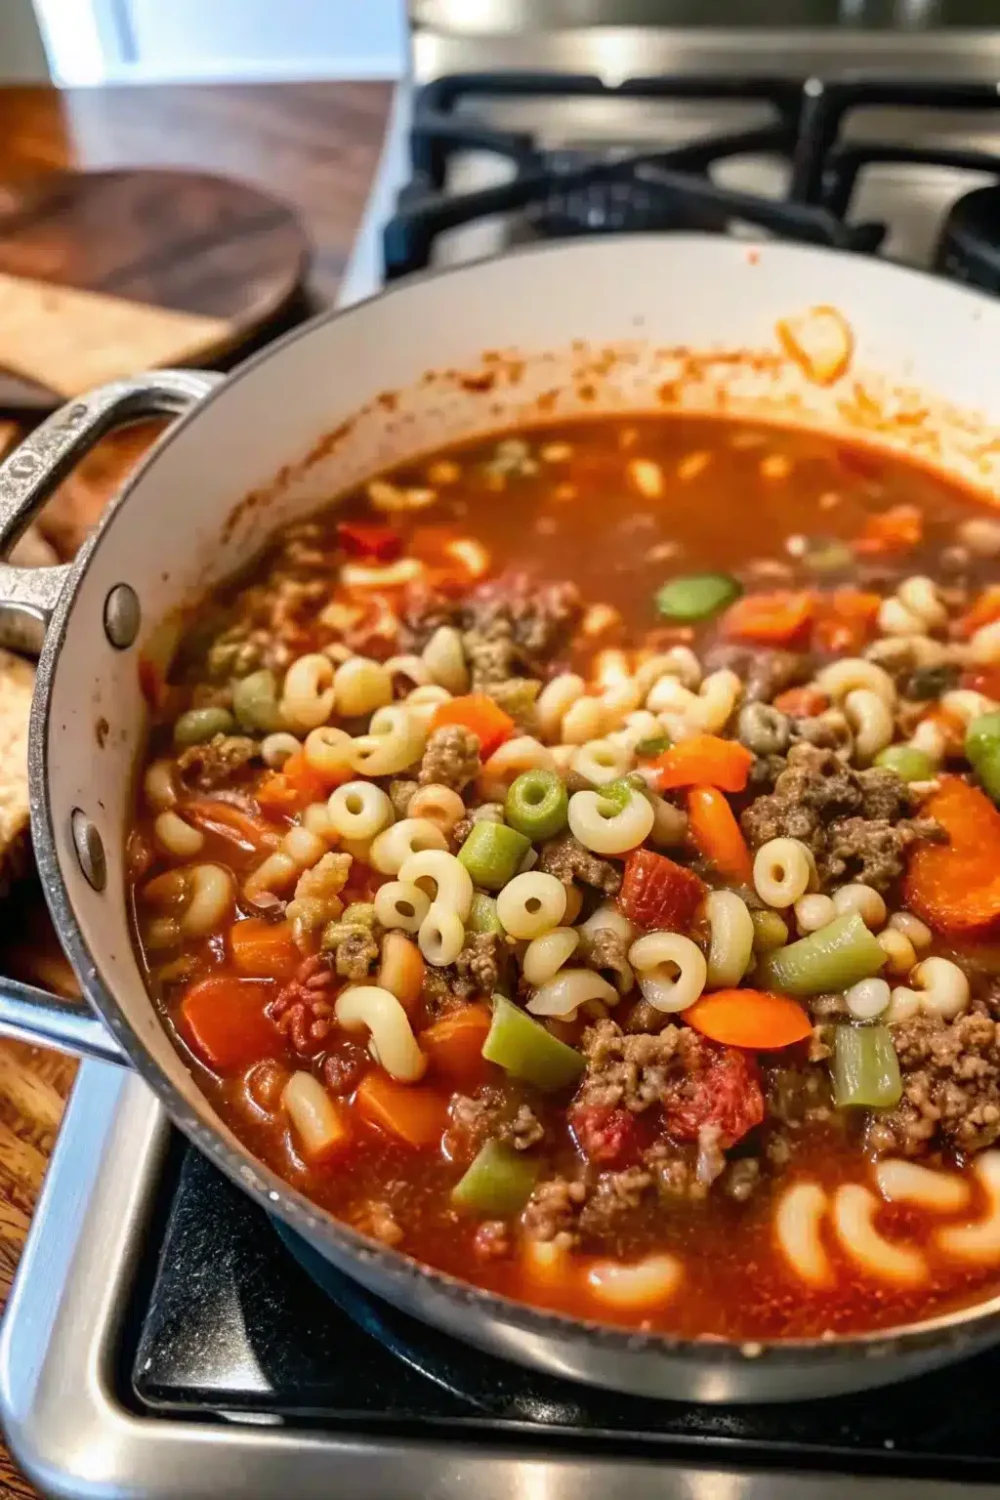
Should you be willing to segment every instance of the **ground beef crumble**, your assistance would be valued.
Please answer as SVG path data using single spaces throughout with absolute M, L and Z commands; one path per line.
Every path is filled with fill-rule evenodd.
M 240 771 L 259 755 L 259 745 L 249 737 L 218 734 L 206 743 L 194 745 L 183 751 L 176 762 L 180 777 L 185 785 L 207 790 L 226 785 Z
M 629 943 L 621 934 L 609 928 L 597 928 L 592 934 L 584 935 L 580 949 L 580 956 L 588 967 L 602 975 L 623 994 L 631 988 L 634 981 L 633 972 L 627 958 Z
M 576 878 L 608 895 L 616 895 L 621 886 L 622 876 L 621 869 L 609 861 L 600 858 L 590 852 L 571 834 L 566 833 L 542 845 L 537 869 L 554 875 L 566 885 L 571 885 Z
M 907 851 L 916 840 L 942 836 L 933 820 L 910 818 L 914 805 L 908 787 L 895 772 L 877 767 L 856 772 L 831 750 L 800 742 L 790 749 L 786 767 L 776 779 L 773 793 L 756 798 L 741 815 L 741 827 L 753 849 L 777 837 L 793 837 L 808 845 L 814 856 L 821 879 L 833 883 L 857 879 L 883 892 L 903 871 Z
M 510 1093 L 491 1085 L 484 1085 L 473 1095 L 454 1095 L 450 1107 L 450 1123 L 447 1134 L 449 1154 L 461 1160 L 471 1160 L 488 1139 L 501 1141 L 519 1151 L 528 1150 L 545 1140 L 545 1127 L 528 1104 L 511 1097 Z
M 981 1150 L 1000 1139 L 1000 1024 L 983 1010 L 973 1010 L 948 1023 L 922 1015 L 894 1026 L 892 1032 L 903 1081 L 903 1098 L 894 1110 L 873 1116 L 868 1129 L 868 1145 L 877 1152 L 897 1151 L 913 1157 L 941 1147 L 967 1154 Z
M 431 733 L 422 758 L 418 775 L 419 785 L 443 785 L 461 793 L 479 773 L 481 764 L 479 752 L 480 744 L 478 737 L 463 725 L 443 725 Z

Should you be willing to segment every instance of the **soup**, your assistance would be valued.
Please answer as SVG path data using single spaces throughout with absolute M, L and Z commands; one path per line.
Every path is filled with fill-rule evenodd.
M 365 1234 L 468 1281 L 540 1305 L 629 1326 L 743 1338 L 809 1336 L 893 1326 L 978 1299 L 1000 1285 L 1000 812 L 1000 587 L 991 584 L 1000 524 L 957 488 L 904 462 L 813 434 L 687 417 L 592 420 L 509 434 L 399 468 L 278 536 L 252 570 L 197 611 L 165 681 L 146 666 L 154 726 L 128 852 L 136 942 L 165 1025 L 206 1094 L 244 1143 L 298 1189 Z

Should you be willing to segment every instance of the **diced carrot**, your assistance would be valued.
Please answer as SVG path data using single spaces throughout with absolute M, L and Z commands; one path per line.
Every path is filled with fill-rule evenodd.
M 486 694 L 471 694 L 447 700 L 439 705 L 431 721 L 431 731 L 449 725 L 462 725 L 479 738 L 481 756 L 485 761 L 505 741 L 510 738 L 515 729 L 515 722 Z
M 777 591 L 772 593 L 747 595 L 735 602 L 723 616 L 721 624 L 722 633 L 727 637 L 747 640 L 766 645 L 791 645 L 803 642 L 815 613 L 816 603 L 814 594 L 804 591 Z
M 909 504 L 899 504 L 882 513 L 869 515 L 861 535 L 854 543 L 854 550 L 861 555 L 878 555 L 905 552 L 918 546 L 923 536 L 923 515 L 917 507 Z
M 275 993 L 272 983 L 226 975 L 212 975 L 191 985 L 181 1002 L 178 1028 L 182 1037 L 200 1059 L 217 1072 L 223 1073 L 244 1067 L 249 1063 L 277 1055 L 281 1051 L 279 1034 L 265 1012 L 265 1006 Z
M 465 1088 L 474 1087 L 481 1082 L 488 1072 L 488 1065 L 482 1057 L 482 1048 L 491 1024 L 491 1015 L 486 1006 L 473 1003 L 459 1007 L 420 1033 L 419 1044 L 428 1057 L 432 1069 L 453 1086 Z
M 416 1149 L 428 1148 L 438 1145 L 448 1122 L 448 1096 L 433 1087 L 399 1083 L 382 1070 L 376 1069 L 365 1075 L 354 1094 L 354 1109 L 370 1124 Z
M 748 885 L 752 883 L 752 863 L 749 851 L 734 813 L 725 795 L 715 787 L 694 787 L 688 794 L 689 833 L 698 851 L 726 881 Z
M 256 801 L 263 810 L 291 816 L 311 804 L 325 799 L 336 785 L 349 779 L 352 773 L 346 767 L 341 776 L 336 778 L 318 773 L 306 760 L 304 752 L 300 750 L 289 757 L 280 771 L 272 771 L 263 777 L 255 790 Z
M 905 904 L 939 932 L 964 936 L 988 936 L 1000 929 L 1000 812 L 982 791 L 951 775 L 943 779 L 940 788 L 922 805 L 922 815 L 937 820 L 947 833 L 948 843 L 921 842 L 911 854 L 904 882 Z
M 1000 619 L 1000 584 L 991 584 L 984 588 L 968 611 L 955 622 L 955 633 L 962 639 L 968 639 L 981 627 Z
M 787 689 L 773 700 L 773 705 L 777 710 L 791 718 L 802 718 L 818 716 L 830 706 L 830 699 L 817 688 L 804 686 Z
M 818 650 L 834 653 L 858 652 L 873 636 L 882 599 L 877 593 L 844 587 L 823 598 L 813 630 L 813 645 Z
M 698 785 L 709 785 L 731 792 L 740 792 L 745 788 L 754 760 L 754 755 L 739 742 L 703 733 L 678 742 L 652 762 L 651 768 L 655 775 L 654 784 L 660 791 Z
M 378 985 L 394 994 L 408 1015 L 412 1015 L 418 1004 L 426 972 L 425 961 L 416 943 L 400 931 L 388 931 L 382 939 L 380 964 L 377 980 Z
M 669 858 L 641 847 L 628 855 L 618 904 L 625 916 L 642 928 L 679 931 L 684 932 L 690 927 L 696 910 L 707 891 L 705 884 L 694 872 L 679 865 Z
M 285 981 L 292 977 L 303 961 L 303 956 L 293 940 L 291 925 L 288 921 L 270 922 L 258 917 L 249 917 L 234 924 L 230 930 L 229 945 L 234 965 L 242 974 L 252 977 L 266 977 Z
M 1000 700 L 1000 667 L 980 667 L 967 669 L 962 675 L 960 681 L 960 688 L 974 691 L 994 700 Z
M 803 1040 L 811 1034 L 812 1026 L 808 1013 L 792 998 L 763 991 L 733 988 L 704 995 L 684 1012 L 683 1019 L 701 1034 L 720 1044 L 754 1050 L 777 1050 Z
M 352 558 L 373 560 L 379 562 L 390 562 L 398 558 L 402 550 L 403 539 L 400 533 L 390 526 L 381 524 L 348 521 L 338 523 L 337 528 L 338 541 L 343 550 Z

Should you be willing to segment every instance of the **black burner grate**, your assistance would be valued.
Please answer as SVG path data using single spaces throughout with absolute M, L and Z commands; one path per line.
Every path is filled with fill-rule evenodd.
M 397 211 L 384 228 L 384 271 L 388 280 L 427 267 L 438 235 L 496 214 L 518 214 L 529 233 L 549 237 L 628 230 L 692 228 L 724 232 L 741 222 L 772 235 L 863 253 L 878 251 L 887 229 L 879 222 L 853 223 L 848 218 L 858 179 L 877 163 L 931 164 L 1000 175 L 1000 155 L 976 150 L 928 149 L 867 140 L 843 142 L 843 124 L 854 111 L 869 106 L 991 111 L 1000 105 L 995 85 L 866 78 L 843 80 L 670 76 L 631 79 L 614 86 L 588 75 L 511 72 L 452 75 L 435 81 L 417 94 L 411 138 L 412 179 L 400 193 Z M 584 149 L 546 152 L 528 132 L 499 130 L 476 117 L 468 105 L 496 97 L 524 99 L 599 98 L 758 103 L 769 107 L 771 123 L 743 131 L 722 131 L 666 149 L 597 154 Z M 1000 290 L 1000 185 L 994 200 L 970 214 L 953 213 L 942 227 L 934 268 L 993 290 Z M 713 166 L 751 153 L 783 158 L 789 165 L 789 192 L 775 200 L 723 187 L 710 179 Z M 446 187 L 449 165 L 458 154 L 472 150 L 493 153 L 513 165 L 511 180 L 478 190 L 451 193 Z
M 705 1407 L 616 1396 L 529 1372 L 470 1348 L 390 1308 L 298 1246 L 299 1264 L 264 1215 L 199 1154 L 186 1147 L 166 1230 L 150 1250 L 154 1270 L 131 1312 L 139 1342 L 126 1377 L 134 1403 L 151 1414 L 279 1421 L 355 1431 L 403 1431 L 429 1437 L 443 1428 L 472 1442 L 478 1434 L 493 1442 L 528 1436 L 681 1462 L 685 1457 L 786 1468 L 995 1480 L 1000 1453 L 994 1394 L 1000 1373 L 1000 1354 L 980 1356 L 957 1367 L 895 1387 L 847 1398 L 769 1407 Z M 319 1290 L 303 1265 L 323 1280 Z

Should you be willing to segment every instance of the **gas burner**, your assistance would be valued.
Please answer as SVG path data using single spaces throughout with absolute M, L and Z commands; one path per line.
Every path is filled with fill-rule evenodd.
M 946 218 L 935 253 L 934 268 L 954 279 L 968 283 L 994 294 L 1000 293 L 1000 184 L 972 191 L 957 200 Z
M 673 230 L 681 229 L 725 232 L 730 217 L 722 207 L 694 202 L 689 194 L 658 182 L 654 176 L 629 175 L 563 189 L 560 185 L 560 177 L 597 163 L 576 152 L 550 153 L 545 160 L 553 176 L 552 188 L 540 202 L 526 207 L 524 220 L 532 231 L 544 238 L 561 238 L 590 233 Z
M 595 233 L 689 229 L 725 233 L 749 224 L 755 232 L 863 253 L 879 251 L 888 231 L 883 222 L 855 222 L 849 214 L 860 178 L 872 167 L 923 165 L 1000 176 L 1000 155 L 982 150 L 843 137 L 845 120 L 859 109 L 872 106 L 928 111 L 993 111 L 1000 103 L 995 84 L 865 77 L 838 80 L 672 75 L 628 79 L 612 87 L 597 77 L 508 71 L 495 74 L 456 74 L 437 79 L 417 96 L 411 138 L 412 180 L 400 191 L 396 212 L 384 228 L 383 253 L 387 280 L 428 266 L 439 234 L 497 216 L 510 220 L 510 238 L 556 238 Z M 482 106 L 498 100 L 505 104 L 591 100 L 641 110 L 669 100 L 682 104 L 744 104 L 770 114 L 770 122 L 741 130 L 719 130 L 661 149 L 565 147 L 550 151 L 529 131 L 502 128 L 483 117 Z M 933 269 L 1000 292 L 1000 187 L 973 192 L 955 204 L 939 237 Z M 715 168 L 753 156 L 786 165 L 786 195 L 769 197 L 720 185 Z M 470 152 L 496 157 L 507 163 L 507 179 L 475 190 L 448 191 L 449 166 L 457 155 Z

